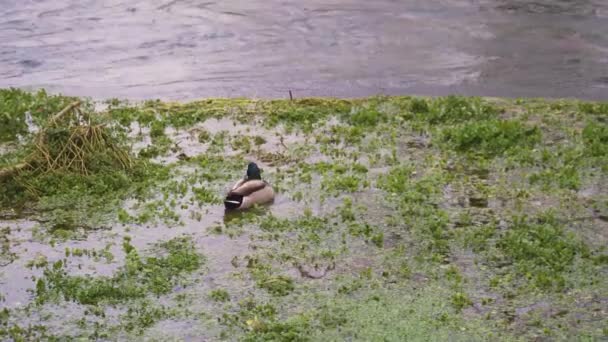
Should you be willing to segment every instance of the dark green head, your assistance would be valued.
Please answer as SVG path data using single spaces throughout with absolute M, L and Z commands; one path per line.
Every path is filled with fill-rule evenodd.
M 251 162 L 248 164 L 247 173 L 247 179 L 256 179 L 261 180 L 261 171 L 255 162 Z

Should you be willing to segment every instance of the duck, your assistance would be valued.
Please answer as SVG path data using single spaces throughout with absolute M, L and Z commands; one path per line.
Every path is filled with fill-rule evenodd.
M 256 163 L 250 162 L 247 167 L 246 176 L 242 179 L 236 182 L 227 194 L 224 202 L 226 210 L 243 210 L 251 207 L 255 205 L 265 204 L 274 201 L 274 191 L 270 184 L 261 179 L 261 170 Z

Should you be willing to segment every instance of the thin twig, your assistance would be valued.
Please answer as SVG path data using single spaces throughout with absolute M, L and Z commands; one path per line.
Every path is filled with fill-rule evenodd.
M 75 101 L 67 106 L 48 120 L 47 124 L 50 125 L 54 125 L 56 122 L 58 120 L 73 109 L 79 106 L 80 105 L 80 101 Z

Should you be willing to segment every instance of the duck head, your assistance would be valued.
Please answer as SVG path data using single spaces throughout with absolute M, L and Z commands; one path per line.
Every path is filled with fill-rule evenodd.
M 261 171 L 257 164 L 253 162 L 251 162 L 248 164 L 247 173 L 247 179 L 250 180 L 254 179 L 261 180 Z

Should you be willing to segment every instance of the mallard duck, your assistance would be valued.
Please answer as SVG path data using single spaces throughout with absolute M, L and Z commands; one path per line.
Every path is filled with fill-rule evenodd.
M 271 186 L 261 178 L 261 171 L 256 163 L 251 162 L 248 165 L 246 176 L 235 184 L 228 193 L 224 201 L 226 210 L 247 209 L 254 205 L 268 203 L 274 200 L 274 192 Z

